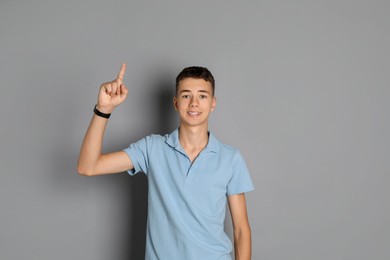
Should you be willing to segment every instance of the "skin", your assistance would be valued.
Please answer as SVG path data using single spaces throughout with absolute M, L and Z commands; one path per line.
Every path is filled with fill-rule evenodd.
M 208 121 L 210 113 L 216 108 L 216 99 L 212 92 L 212 88 L 210 83 L 202 79 L 186 78 L 179 82 L 178 92 L 173 99 L 173 104 L 180 117 L 179 138 L 180 143 L 192 162 L 206 146 L 208 142 Z M 79 174 L 86 176 L 121 173 L 130 169 L 133 169 L 133 165 L 128 155 L 124 151 L 102 154 L 102 146 L 104 133 L 107 125 L 108 119 L 100 117 L 94 114 L 87 131 L 81 148 L 78 165 L 78 170 Z M 234 235 L 235 260 L 247 260 L 251 259 L 251 232 L 248 219 L 246 205 L 245 194 L 228 195 L 228 204 L 232 219 Z M 116 107 L 125 101 L 129 92 L 123 83 L 123 79 L 126 71 L 126 64 L 122 64 L 121 68 L 115 80 L 102 84 L 100 87 L 97 105 L 97 109 L 104 113 L 112 113 Z
M 200 152 L 204 149 L 208 142 L 208 119 L 211 112 L 215 109 L 216 103 L 216 98 L 212 95 L 210 83 L 202 79 L 187 78 L 179 82 L 178 91 L 177 95 L 173 99 L 174 106 L 180 117 L 179 137 L 180 143 L 192 162 L 197 157 Z

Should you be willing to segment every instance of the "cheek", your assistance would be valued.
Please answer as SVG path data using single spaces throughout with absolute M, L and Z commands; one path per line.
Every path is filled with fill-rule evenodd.
M 175 104 L 175 108 L 178 112 L 179 111 L 181 110 L 185 107 L 183 102 L 176 102 Z

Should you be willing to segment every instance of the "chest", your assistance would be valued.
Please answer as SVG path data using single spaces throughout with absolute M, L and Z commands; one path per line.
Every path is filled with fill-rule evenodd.
M 212 194 L 216 194 L 219 196 L 226 194 L 227 186 L 232 176 L 232 171 L 227 158 L 223 158 L 220 154 L 208 151 L 204 151 L 188 155 L 183 152 L 174 151 L 170 151 L 159 154 L 158 158 L 150 159 L 150 167 L 148 176 L 149 182 L 152 186 L 154 184 L 162 189 L 169 189 L 175 192 L 188 193 L 193 195 Z M 194 157 L 192 161 L 190 157 Z

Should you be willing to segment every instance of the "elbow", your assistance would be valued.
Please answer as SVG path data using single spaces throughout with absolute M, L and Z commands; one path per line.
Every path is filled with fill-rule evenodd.
M 79 175 L 86 176 L 95 176 L 101 174 L 98 170 L 99 169 L 98 164 L 96 161 L 95 163 L 79 159 L 77 166 L 77 171 Z
M 236 241 L 240 240 L 244 238 L 246 239 L 251 237 L 251 229 L 249 225 L 244 225 L 244 226 L 234 229 L 234 238 Z
M 79 164 L 77 167 L 77 171 L 79 175 L 84 176 L 94 176 L 94 174 L 92 170 L 87 168 L 88 167 L 83 167 L 83 166 Z

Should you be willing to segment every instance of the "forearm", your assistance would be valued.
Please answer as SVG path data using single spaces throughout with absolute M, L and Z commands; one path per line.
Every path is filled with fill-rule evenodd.
M 234 232 L 234 238 L 235 256 L 235 260 L 250 260 L 251 258 L 251 231 L 249 226 L 245 228 L 243 228 Z
M 83 175 L 92 175 L 92 174 L 102 152 L 102 146 L 104 133 L 107 125 L 108 119 L 100 117 L 94 114 L 84 138 L 81 149 L 78 164 L 78 172 Z

